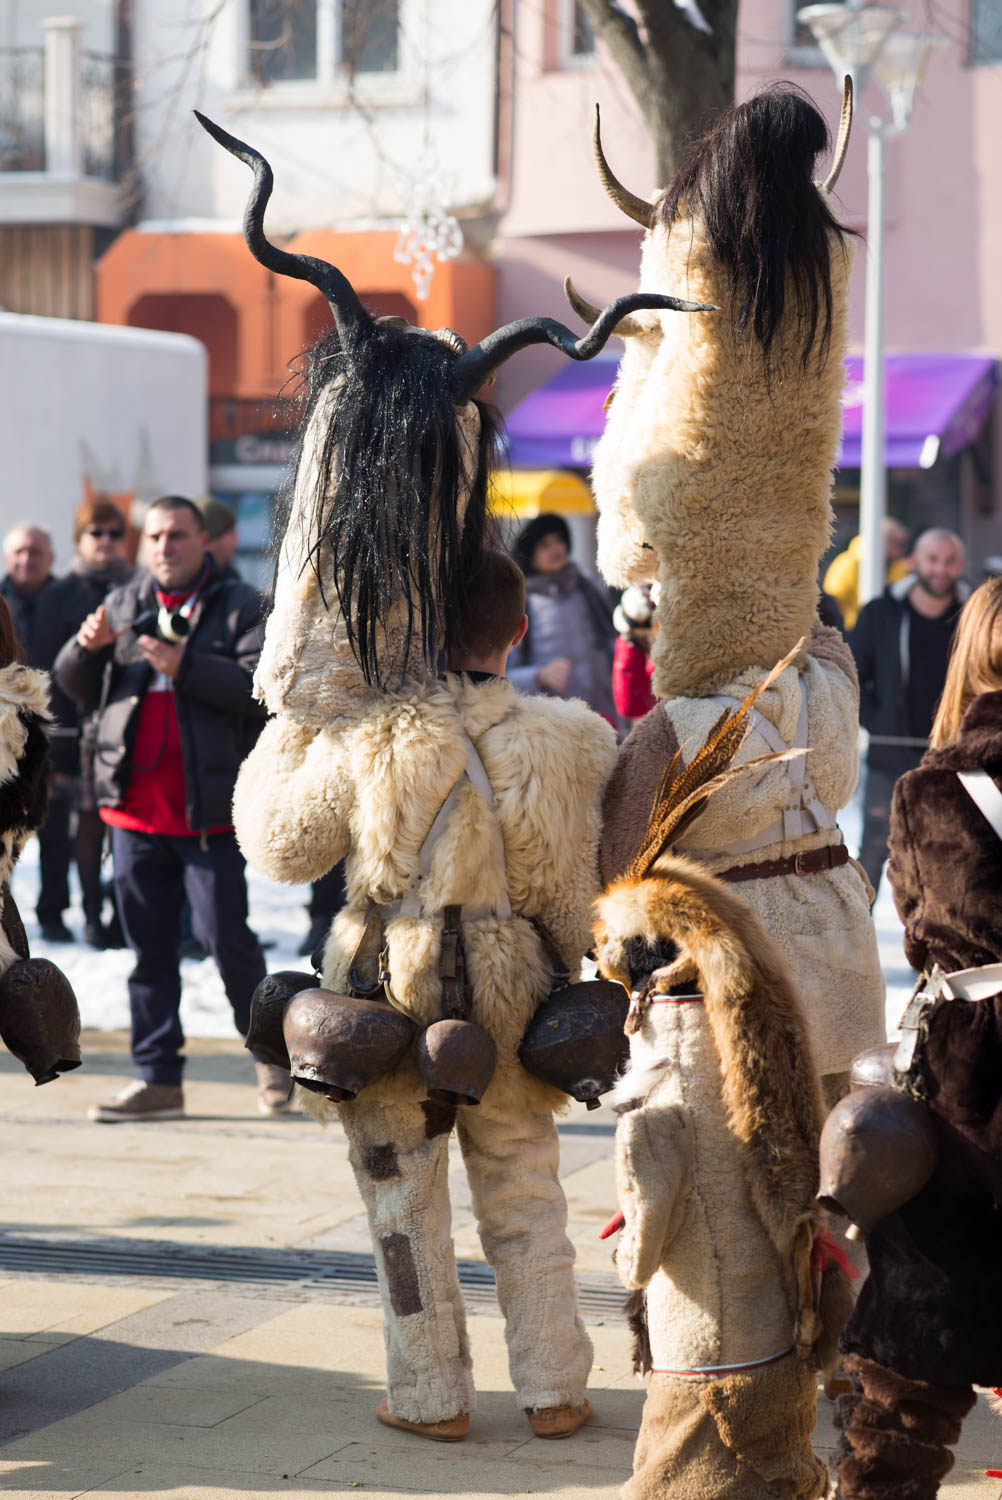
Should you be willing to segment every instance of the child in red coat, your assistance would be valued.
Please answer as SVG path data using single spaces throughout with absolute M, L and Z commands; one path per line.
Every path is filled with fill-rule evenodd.
M 655 629 L 655 603 L 652 599 L 650 586 L 626 588 L 612 616 L 619 636 L 614 647 L 612 684 L 615 707 L 621 718 L 630 722 L 643 718 L 658 702 L 650 689 L 654 666 L 649 652 Z

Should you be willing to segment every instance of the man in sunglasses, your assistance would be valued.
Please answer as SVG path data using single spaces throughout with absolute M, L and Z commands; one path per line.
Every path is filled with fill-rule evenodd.
M 105 826 L 99 815 L 94 788 L 94 754 L 96 723 L 95 715 L 83 715 L 80 726 L 79 751 L 79 777 L 75 802 L 77 818 L 74 854 L 80 881 L 85 922 L 83 939 L 94 948 L 124 947 L 119 920 L 112 904 L 109 922 L 104 923 L 104 892 L 100 873 L 105 844 Z M 122 510 L 107 496 L 97 495 L 88 498 L 77 508 L 74 530 L 75 554 L 68 573 L 76 581 L 83 610 L 71 633 L 102 604 L 109 591 L 128 582 L 135 570 L 126 557 L 127 522 Z

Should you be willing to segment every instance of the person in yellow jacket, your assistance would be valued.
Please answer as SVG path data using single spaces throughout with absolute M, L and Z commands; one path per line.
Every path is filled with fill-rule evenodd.
M 823 591 L 837 600 L 842 613 L 846 631 L 854 626 L 860 608 L 859 595 L 859 576 L 862 545 L 862 537 L 855 535 L 845 550 L 837 555 L 829 566 L 823 580 Z M 891 517 L 885 517 L 883 523 L 883 538 L 887 566 L 886 584 L 893 584 L 910 572 L 909 546 L 909 533 L 902 523 Z

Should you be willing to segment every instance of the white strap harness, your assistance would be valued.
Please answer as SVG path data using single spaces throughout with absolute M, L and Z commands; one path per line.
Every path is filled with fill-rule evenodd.
M 837 827 L 836 815 L 828 810 L 819 799 L 813 784 L 807 773 L 807 755 L 781 763 L 789 782 L 788 798 L 780 817 L 751 838 L 735 843 L 728 843 L 727 853 L 736 855 L 753 851 L 773 844 L 795 840 L 806 835 Z M 750 724 L 774 753 L 780 753 L 792 748 L 808 749 L 808 714 L 806 686 L 801 676 L 799 682 L 801 704 L 792 744 L 788 744 L 775 726 L 755 708 L 749 711 Z M 738 705 L 739 699 L 720 694 L 711 701 L 730 709 Z M 693 853 L 706 852 L 695 847 Z
M 455 808 L 462 785 L 468 781 L 485 801 L 491 817 L 493 854 L 504 881 L 504 888 L 492 908 L 462 908 L 462 920 L 474 920 L 492 915 L 502 919 L 511 918 L 512 910 L 507 889 L 506 854 L 501 826 L 496 813 L 496 802 L 490 782 L 477 749 L 470 737 L 463 730 L 462 735 L 465 744 L 466 764 L 441 805 L 419 851 L 419 878 L 402 898 L 383 909 L 386 916 L 418 917 L 422 915 L 422 886 L 430 872 L 434 850 L 446 828 L 451 814 Z

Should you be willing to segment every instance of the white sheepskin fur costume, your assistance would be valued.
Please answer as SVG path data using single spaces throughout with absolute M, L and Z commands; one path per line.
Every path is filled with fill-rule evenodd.
M 774 344 L 772 380 L 765 379 L 761 348 L 753 337 L 731 338 L 723 313 L 638 313 L 630 320 L 648 331 L 628 338 L 606 427 L 594 456 L 593 484 L 599 509 L 598 558 L 603 575 L 618 587 L 660 578 L 653 688 L 658 697 L 711 693 L 746 667 L 768 668 L 809 630 L 817 610 L 817 565 L 830 540 L 832 472 L 840 437 L 851 242 L 831 236 L 833 316 L 829 354 L 820 369 L 814 359 L 802 370 L 792 318 Z M 688 220 L 648 230 L 643 243 L 640 287 L 726 308 L 731 300 L 729 274 L 711 261 L 701 224 Z

